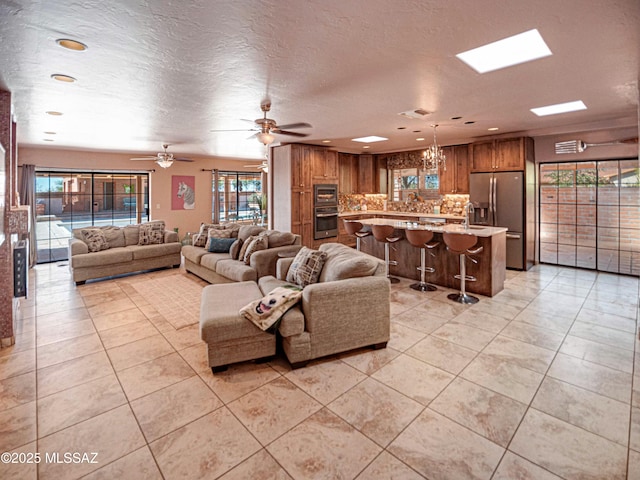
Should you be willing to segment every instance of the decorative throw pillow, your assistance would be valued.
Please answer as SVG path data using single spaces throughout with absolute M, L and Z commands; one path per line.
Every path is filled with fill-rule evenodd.
M 205 249 L 209 250 L 211 239 L 216 238 L 224 238 L 229 239 L 232 235 L 232 231 L 230 230 L 214 228 L 210 228 L 208 231 L 207 241 L 205 245 Z
M 91 228 L 87 229 L 82 229 L 81 231 L 85 242 L 88 246 L 89 252 L 96 252 L 110 248 L 105 235 L 105 234 L 101 229 L 97 228 Z
M 245 264 L 248 265 L 250 264 L 250 258 L 252 254 L 260 250 L 266 250 L 268 247 L 268 239 L 266 235 L 261 234 L 254 238 L 249 245 L 245 251 L 243 259 Z
M 238 256 L 238 260 L 244 261 L 244 257 L 247 250 L 251 243 L 256 237 L 257 236 L 250 236 L 245 239 L 244 240 L 240 238 L 239 239 L 242 243 Z
M 239 253 L 243 244 L 242 240 L 237 238 L 234 238 L 234 242 L 229 249 L 229 252 L 232 258 L 232 259 L 237 260 L 239 256 Z
M 201 223 L 199 232 L 192 237 L 192 246 L 205 247 L 208 239 L 208 232 L 210 228 L 225 229 L 225 225 L 215 224 L 211 224 Z
M 268 244 L 269 248 L 273 248 L 283 246 L 288 246 L 293 244 L 295 240 L 295 235 L 290 232 L 282 232 L 275 230 L 267 230 L 266 233 L 268 237 Z
M 210 237 L 208 243 L 207 250 L 212 253 L 228 253 L 232 244 L 237 240 L 233 238 L 220 238 Z
M 288 282 L 296 284 L 303 288 L 306 286 L 317 282 L 325 262 L 326 257 L 326 253 L 319 251 L 310 249 L 306 247 L 302 247 L 298 252 L 291 265 L 287 273 L 286 280 Z
M 261 299 L 252 302 L 240 309 L 239 315 L 250 321 L 263 331 L 275 334 L 281 319 L 284 314 L 299 301 L 302 295 L 302 289 L 290 285 L 277 287 Z
M 139 230 L 139 239 L 138 244 L 143 245 L 160 244 L 164 243 L 164 234 L 165 226 L 164 222 L 148 222 L 150 223 L 141 224 Z

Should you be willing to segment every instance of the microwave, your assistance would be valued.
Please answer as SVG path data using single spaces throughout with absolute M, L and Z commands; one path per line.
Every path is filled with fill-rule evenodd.
M 338 205 L 338 184 L 318 184 L 314 186 L 314 206 L 325 205 Z

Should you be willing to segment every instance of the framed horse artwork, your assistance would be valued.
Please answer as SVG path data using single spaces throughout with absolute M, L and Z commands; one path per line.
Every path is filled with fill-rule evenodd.
M 175 174 L 172 178 L 172 188 L 171 186 L 172 195 L 171 206 L 172 210 L 190 210 L 195 208 L 195 176 L 177 176 Z

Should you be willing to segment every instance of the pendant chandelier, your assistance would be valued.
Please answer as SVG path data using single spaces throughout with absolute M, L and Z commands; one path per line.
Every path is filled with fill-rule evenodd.
M 446 157 L 442 148 L 438 146 L 436 136 L 436 129 L 438 124 L 432 125 L 433 129 L 433 134 L 434 140 L 432 145 L 426 149 L 423 153 L 423 170 L 431 170 L 438 169 L 441 165 L 446 172 Z

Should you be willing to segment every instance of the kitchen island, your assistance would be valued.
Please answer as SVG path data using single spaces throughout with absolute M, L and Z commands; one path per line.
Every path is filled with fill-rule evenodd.
M 456 224 L 436 225 L 425 224 L 417 221 L 396 220 L 385 218 L 358 219 L 363 225 L 365 230 L 370 230 L 372 225 L 392 225 L 402 239 L 392 245 L 391 259 L 397 261 L 399 265 L 390 267 L 391 275 L 419 280 L 420 272 L 416 269 L 420 264 L 420 250 L 408 243 L 403 232 L 408 229 L 430 230 L 434 232 L 434 240 L 441 243 L 432 251 L 436 257 L 427 256 L 427 265 L 435 268 L 435 272 L 427 275 L 427 282 L 459 290 L 460 282 L 453 277 L 459 273 L 459 256 L 447 251 L 442 235 L 443 231 L 477 236 L 478 240 L 477 245 L 483 247 L 483 251 L 474 256 L 478 263 L 467 261 L 467 274 L 476 277 L 476 282 L 467 282 L 467 291 L 486 296 L 494 296 L 503 289 L 506 275 L 506 228 L 497 227 L 471 226 L 466 230 L 464 226 Z M 384 244 L 375 240 L 372 235 L 361 239 L 361 250 L 384 260 Z

